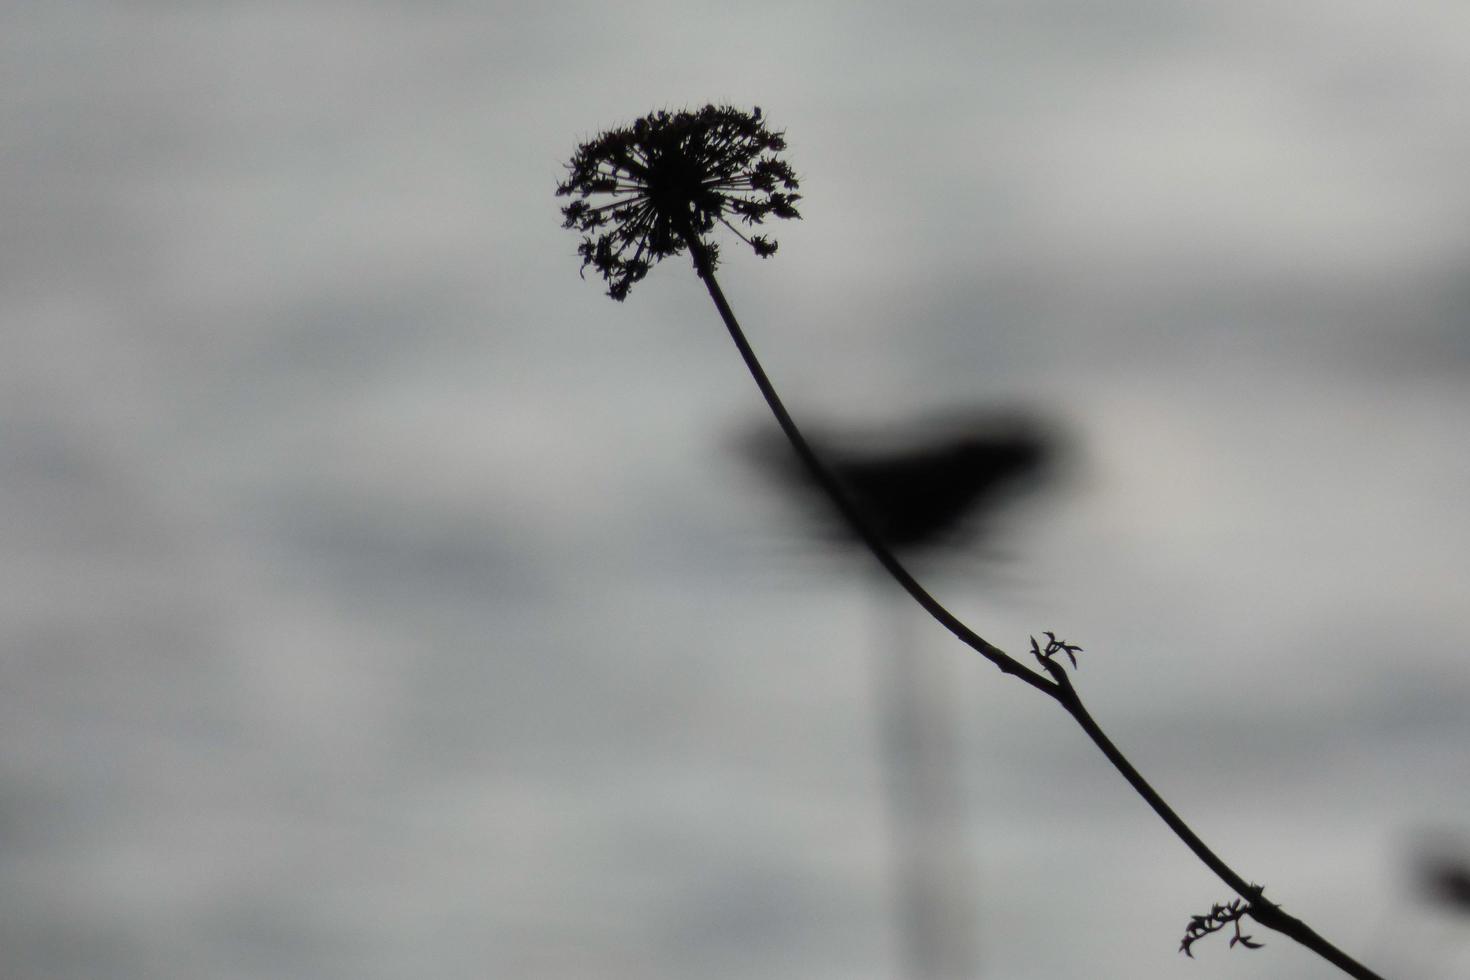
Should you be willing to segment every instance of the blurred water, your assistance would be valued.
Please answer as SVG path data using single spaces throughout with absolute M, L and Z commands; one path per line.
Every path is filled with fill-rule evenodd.
M 4 978 L 893 976 L 871 653 L 886 620 L 864 568 L 823 552 L 730 448 L 762 414 L 685 262 L 667 262 L 619 306 L 579 279 L 550 191 L 577 139 L 655 107 L 716 99 L 759 105 L 789 136 L 807 200 L 769 264 L 730 253 L 724 284 L 798 416 L 877 426 L 971 405 L 1032 408 L 1064 422 L 1080 452 L 1070 482 L 1019 511 L 996 544 L 933 569 L 935 591 L 1005 648 L 1052 628 L 1088 648 L 1078 679 L 1098 717 L 1211 843 L 1321 931 L 1388 974 L 1453 977 L 1466 961 L 1465 929 L 1410 901 L 1414 834 L 1465 831 L 1470 807 L 1467 635 L 1470 317 L 1465 285 L 1470 18 L 1458 4 L 1158 5 L 755 6 L 375 4 L 15 4 L 0 8 L 0 313 L 8 342 L 0 371 L 0 968 Z M 975 935 L 984 977 L 1334 976 L 1283 939 L 1252 955 L 1206 942 L 1190 964 L 1174 953 L 1185 920 L 1225 895 L 1048 705 L 917 623 L 918 656 L 951 680 L 978 889 Z

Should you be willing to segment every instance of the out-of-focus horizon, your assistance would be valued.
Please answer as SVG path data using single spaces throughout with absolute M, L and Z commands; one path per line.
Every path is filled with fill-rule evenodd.
M 13 4 L 0 11 L 0 318 L 8 341 L 0 378 L 0 974 L 7 978 L 894 977 L 872 654 L 893 635 L 862 558 L 824 551 L 734 447 L 765 413 L 686 258 L 665 261 L 619 305 L 583 279 L 551 192 L 577 142 L 661 106 L 761 105 L 801 177 L 803 222 L 783 222 L 772 260 L 726 249 L 721 282 L 797 418 L 865 432 L 972 408 L 1055 419 L 1071 446 L 1067 479 L 925 574 L 935 592 L 988 638 L 1014 652 L 1048 628 L 1087 648 L 1076 679 L 1101 723 L 1209 843 L 1325 935 L 1389 976 L 1460 977 L 1470 961 L 1466 919 L 1423 898 L 1419 842 L 1470 839 L 1470 453 L 1470 128 L 1470 11 L 1449 2 L 1118 4 L 683 4 Z M 1282 937 L 1251 953 L 1203 940 L 1192 963 L 1175 953 L 1186 919 L 1227 897 L 1058 711 L 912 614 L 913 651 L 955 697 L 976 955 L 984 978 L 1336 976 Z

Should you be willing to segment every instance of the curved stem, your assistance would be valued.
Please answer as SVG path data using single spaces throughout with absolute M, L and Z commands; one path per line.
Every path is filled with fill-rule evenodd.
M 1301 921 L 1264 898 L 1262 886 L 1248 882 L 1213 852 L 1145 779 L 1101 729 L 1082 703 L 1064 669 L 1060 665 L 1049 664 L 1048 668 L 1059 687 L 1058 701 L 1131 786 L 1203 863 L 1234 891 L 1248 902 L 1249 914 L 1262 925 L 1284 934 L 1315 952 L 1351 976 L 1363 980 L 1384 980 L 1379 975 L 1351 958 Z
M 1359 980 L 1384 980 L 1337 948 L 1305 924 L 1262 896 L 1263 888 L 1248 882 L 1209 848 L 1135 768 L 1096 723 L 1083 704 L 1064 669 L 1055 663 L 1045 663 L 1050 679 L 1024 665 L 978 635 L 934 598 L 911 574 L 865 518 L 839 480 L 812 449 L 784 405 L 745 336 L 714 275 L 708 251 L 692 228 L 685 228 L 682 235 L 693 256 L 695 267 L 755 382 L 797 456 L 846 521 L 892 578 L 941 625 L 1000 669 L 1020 679 L 1059 702 L 1130 785 L 1182 841 L 1225 884 L 1248 902 L 1250 916 L 1263 925 L 1293 939 Z
M 970 646 L 1004 672 L 1016 676 L 1052 697 L 1057 696 L 1053 683 L 982 638 L 951 613 L 920 584 L 899 560 L 862 514 L 838 479 L 814 452 L 785 407 L 744 335 L 710 267 L 708 253 L 697 235 L 687 230 L 684 236 L 694 258 L 696 268 L 750 372 L 781 428 L 801 461 L 821 488 L 834 503 L 848 524 L 887 571 L 931 616 L 963 642 Z

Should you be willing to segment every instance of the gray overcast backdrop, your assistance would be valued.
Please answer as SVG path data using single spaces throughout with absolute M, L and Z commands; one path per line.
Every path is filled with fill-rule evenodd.
M 686 259 L 665 262 L 619 306 L 582 280 L 551 191 L 577 141 L 661 106 L 757 103 L 787 136 L 806 200 L 770 262 L 727 248 L 724 286 L 799 417 L 881 425 L 958 407 L 1030 405 L 1065 425 L 1077 450 L 1068 483 L 1017 512 L 1002 541 L 934 571 L 934 590 L 1005 648 L 1052 628 L 1088 648 L 1078 680 L 1099 720 L 1224 856 L 1348 950 L 1397 977 L 1464 977 L 1468 929 L 1415 901 L 1407 867 L 1421 833 L 1470 836 L 1470 453 L 1470 126 L 1470 14 L 1462 1 L 770 3 L 8 3 L 0 6 L 0 974 L 8 980 L 206 978 L 881 978 L 895 975 L 870 665 L 888 616 L 863 568 L 816 552 L 808 531 L 731 450 L 763 410 Z M 980 882 L 973 924 L 985 978 L 1327 978 L 1338 974 L 1279 937 L 1257 954 L 1206 941 L 1193 964 L 1174 952 L 1184 921 L 1227 893 L 1175 842 L 1059 711 L 917 622 L 912 630 L 959 700 L 969 852 Z

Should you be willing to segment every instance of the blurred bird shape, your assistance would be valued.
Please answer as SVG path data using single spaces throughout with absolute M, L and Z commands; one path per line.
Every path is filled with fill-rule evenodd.
M 880 439 L 836 438 L 829 435 L 808 436 L 813 448 L 847 490 L 856 505 L 880 535 L 894 550 L 915 552 L 977 536 L 992 528 L 996 514 L 1004 504 L 1041 487 L 1052 474 L 1061 452 L 1056 431 L 1029 416 L 1011 413 L 968 416 L 958 423 L 929 423 L 910 426 L 899 435 Z M 776 477 L 783 485 L 820 493 L 814 481 L 779 434 L 765 429 L 750 442 L 748 455 L 765 472 Z M 824 508 L 828 524 L 837 516 L 829 504 Z M 843 535 L 855 542 L 856 537 L 843 525 Z

